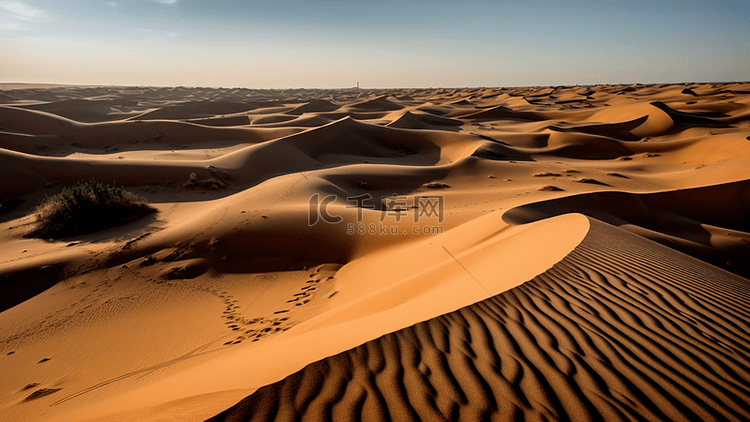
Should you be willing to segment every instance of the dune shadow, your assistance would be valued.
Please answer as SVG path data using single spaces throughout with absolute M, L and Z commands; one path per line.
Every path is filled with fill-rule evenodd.
M 746 233 L 750 232 L 750 180 L 698 188 L 646 194 L 636 194 L 621 192 L 603 192 L 582 194 L 524 205 L 508 211 L 503 217 L 506 222 L 513 224 L 524 224 L 568 213 L 580 213 L 643 235 L 657 242 L 745 277 L 750 276 L 750 267 L 746 261 L 746 248 L 729 247 L 717 248 L 708 226 Z
M 64 267 L 60 265 L 53 264 L 40 267 L 28 268 L 10 273 L 6 274 L 0 274 L 0 312 L 7 310 L 43 292 L 56 284 L 65 277 Z
M 151 233 L 161 230 L 163 221 L 159 217 L 159 212 L 144 215 L 136 219 L 116 226 L 82 234 L 74 234 L 63 237 L 51 239 L 42 239 L 47 242 L 71 246 L 82 243 L 97 244 L 108 243 L 112 242 L 117 243 L 125 243 L 137 238 L 142 238 Z

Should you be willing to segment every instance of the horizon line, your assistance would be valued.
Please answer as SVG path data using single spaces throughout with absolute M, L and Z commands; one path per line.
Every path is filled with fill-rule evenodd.
M 79 87 L 111 87 L 134 88 L 177 88 L 200 89 L 229 89 L 262 90 L 272 91 L 277 90 L 386 90 L 411 89 L 500 89 L 507 88 L 572 87 L 617 86 L 640 85 L 644 86 L 661 85 L 717 84 L 727 84 L 750 83 L 750 80 L 735 80 L 733 81 L 685 81 L 637 82 L 625 82 L 570 84 L 553 84 L 490 86 L 492 85 L 440 86 L 409 86 L 387 87 L 366 87 L 358 86 L 320 88 L 322 87 L 289 87 L 255 88 L 243 86 L 219 86 L 197 85 L 180 85 L 116 84 L 59 83 L 49 82 L 22 82 L 18 81 L 8 82 L 0 82 L 0 87 L 11 85 L 50 86 Z

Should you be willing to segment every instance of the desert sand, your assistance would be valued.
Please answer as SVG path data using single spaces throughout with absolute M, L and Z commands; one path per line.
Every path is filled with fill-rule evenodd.
M 512 87 L 508 88 L 363 90 L 273 90 L 0 84 L 0 415 L 7 421 L 484 420 L 750 420 L 750 83 Z M 146 199 L 158 212 L 115 228 L 56 240 L 26 238 L 36 225 L 34 208 L 64 187 L 89 178 L 120 185 Z

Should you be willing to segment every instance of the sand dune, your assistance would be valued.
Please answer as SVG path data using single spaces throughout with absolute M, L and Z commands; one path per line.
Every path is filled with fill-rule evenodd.
M 578 195 L 517 207 L 504 215 L 506 220 L 515 224 L 522 224 L 561 214 L 580 212 L 622 227 L 628 230 L 716 265 L 723 266 L 746 278 L 750 278 L 750 265 L 747 260 L 748 246 L 742 234 L 750 231 L 750 222 L 747 218 L 747 211 L 750 207 L 750 184 L 746 181 L 698 188 L 646 194 L 636 194 L 617 192 L 607 192 Z
M 356 109 L 373 110 L 384 111 L 397 110 L 403 108 L 403 106 L 397 104 L 388 99 L 386 94 L 382 96 L 366 100 L 368 101 L 358 102 L 353 104 L 347 105 L 347 109 Z
M 0 85 L 0 221 L 0 414 L 9 421 L 91 421 L 244 419 L 361 419 L 738 420 L 748 419 L 748 254 L 750 250 L 750 83 L 450 89 L 348 90 L 273 90 L 131 87 Z M 34 207 L 63 188 L 88 177 L 119 184 L 147 199 L 159 212 L 119 227 L 58 240 L 25 238 L 35 226 Z
M 516 288 L 460 310 L 408 327 L 310 365 L 277 383 L 262 388 L 210 421 L 259 420 L 518 420 L 743 420 L 750 417 L 747 405 L 750 400 L 750 343 L 747 338 L 750 297 L 749 282 L 594 220 L 592 228 L 580 245 L 551 269 Z
M 209 117 L 217 115 L 241 113 L 259 108 L 256 104 L 240 102 L 218 101 L 202 100 L 204 101 L 191 102 L 178 104 L 165 107 L 161 107 L 156 110 L 140 114 L 137 118 L 141 120 L 159 120 L 182 119 L 192 119 L 204 117 Z
M 300 115 L 306 113 L 312 113 L 329 112 L 337 110 L 341 107 L 340 106 L 329 101 L 320 99 L 307 102 L 300 106 L 289 111 L 288 114 L 296 115 Z
M 40 103 L 21 106 L 23 108 L 42 111 L 64 117 L 73 120 L 86 123 L 90 123 L 111 120 L 119 120 L 134 116 L 137 112 L 128 111 L 131 107 L 136 106 L 138 102 L 104 97 L 106 98 L 74 99 Z

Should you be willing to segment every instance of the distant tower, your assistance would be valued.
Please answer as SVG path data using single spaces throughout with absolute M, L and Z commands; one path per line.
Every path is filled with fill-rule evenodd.
M 357 80 L 357 89 L 361 88 L 359 87 L 359 83 Z

